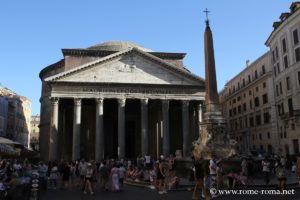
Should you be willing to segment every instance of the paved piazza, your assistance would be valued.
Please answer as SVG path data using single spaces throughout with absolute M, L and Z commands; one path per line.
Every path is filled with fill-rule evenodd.
M 69 200 L 73 200 L 88 199 L 93 200 L 93 199 L 116 200 L 122 199 L 139 200 L 186 200 L 191 199 L 192 195 L 192 191 L 173 191 L 163 195 L 159 195 L 156 191 L 146 188 L 127 186 L 125 186 L 124 190 L 118 193 L 114 193 L 110 191 L 108 192 L 104 192 L 97 190 L 94 196 L 89 195 L 85 195 L 78 190 L 70 191 L 72 190 L 49 190 L 42 196 L 41 200 L 51 200 L 55 199 L 60 200 L 60 199 Z M 281 199 L 290 200 L 300 200 L 300 189 L 295 189 L 295 195 L 286 196 L 280 195 L 225 195 L 213 199 L 223 200 L 238 199 L 248 200 L 255 198 L 255 200 L 277 200 Z M 258 188 L 259 191 L 262 188 Z

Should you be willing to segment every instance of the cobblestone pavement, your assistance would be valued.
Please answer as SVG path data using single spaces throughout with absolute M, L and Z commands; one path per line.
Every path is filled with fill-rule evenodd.
M 192 195 L 192 191 L 171 191 L 166 194 L 160 195 L 157 192 L 157 191 L 146 188 L 137 187 L 129 186 L 125 186 L 124 190 L 120 192 L 114 192 L 110 191 L 106 192 L 96 190 L 95 194 L 92 196 L 88 194 L 84 194 L 78 190 L 49 190 L 41 195 L 41 200 L 82 200 L 80 199 L 91 200 L 99 199 L 108 200 L 118 200 L 122 199 L 139 200 L 187 200 L 191 199 Z M 238 199 L 249 200 L 253 200 L 254 197 L 257 200 L 278 200 L 282 199 L 287 200 L 300 200 L 300 190 L 296 189 L 294 195 L 223 195 L 213 199 L 222 200 Z M 258 190 L 262 190 L 262 188 L 257 188 Z M 250 189 L 255 189 L 254 187 Z

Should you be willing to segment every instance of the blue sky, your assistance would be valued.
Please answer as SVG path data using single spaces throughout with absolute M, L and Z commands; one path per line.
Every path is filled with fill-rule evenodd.
M 205 15 L 202 11 L 208 8 L 211 12 L 209 16 L 214 38 L 214 43 L 218 85 L 219 90 L 223 89 L 224 84 L 244 68 L 247 59 L 253 61 L 269 49 L 264 44 L 272 30 L 272 25 L 278 18 L 282 12 L 289 11 L 290 4 L 294 1 L 286 0 L 163 0 L 81 0 L 51 0 L 46 1 L 34 0 L 21 1 L 13 0 L 1 0 L 0 8 L 0 83 L 21 95 L 28 97 L 32 102 L 32 114 L 39 114 L 40 107 L 39 100 L 41 92 L 41 82 L 38 76 L 40 70 L 62 58 L 61 48 L 83 48 L 106 41 L 117 40 L 131 41 L 156 51 L 175 52 L 186 52 L 185 65 L 194 73 L 204 78 L 204 57 L 203 53 L 204 43 L 203 38 Z

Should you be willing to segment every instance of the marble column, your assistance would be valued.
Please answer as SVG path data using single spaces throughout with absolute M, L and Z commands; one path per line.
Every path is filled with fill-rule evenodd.
M 59 99 L 57 98 L 51 98 L 52 113 L 51 120 L 50 134 L 49 143 L 49 159 L 50 161 L 54 161 L 58 159 L 58 137 L 59 139 L 58 130 L 58 117 Z
M 203 105 L 202 101 L 199 105 L 199 121 L 200 123 L 203 122 Z
M 190 150 L 191 144 L 190 139 L 189 122 L 189 101 L 184 100 L 183 102 L 182 100 L 182 126 L 183 144 L 183 158 L 186 158 L 190 156 Z
M 125 107 L 126 99 L 118 99 L 118 158 L 121 159 L 125 157 Z
M 170 152 L 170 141 L 169 124 L 169 100 L 162 100 L 162 108 L 163 126 L 163 145 L 162 150 L 163 148 L 163 154 L 165 157 L 169 156 Z
M 80 158 L 80 136 L 81 118 L 81 99 L 74 99 L 74 110 L 73 127 L 73 137 L 72 154 L 72 159 L 73 161 L 81 159 Z
M 104 157 L 104 139 L 103 120 L 103 98 L 98 98 L 100 99 L 96 99 L 96 127 L 95 146 L 95 158 L 96 162 L 100 162 Z
M 148 99 L 141 99 L 141 152 L 142 156 L 148 155 L 149 147 L 149 143 L 148 126 Z

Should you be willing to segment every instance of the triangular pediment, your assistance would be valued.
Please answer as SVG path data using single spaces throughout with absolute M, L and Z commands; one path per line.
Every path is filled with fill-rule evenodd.
M 154 56 L 136 49 L 132 49 L 123 52 L 119 52 L 73 69 L 53 76 L 46 79 L 46 81 L 53 82 L 69 82 L 84 83 L 82 82 L 91 83 L 119 83 L 142 84 L 155 84 L 178 85 L 204 85 L 204 82 L 201 78 L 194 75 L 184 69 L 180 69 Z

